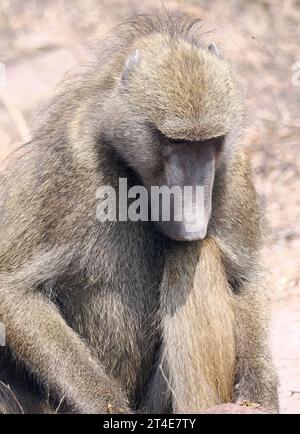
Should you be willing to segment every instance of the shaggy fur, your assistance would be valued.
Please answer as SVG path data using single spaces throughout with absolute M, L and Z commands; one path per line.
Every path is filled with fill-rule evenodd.
M 53 99 L 46 104 L 37 122 L 32 141 L 26 145 L 1 176 L 0 200 L 3 204 L 0 229 L 0 319 L 6 326 L 7 348 L 1 348 L 0 380 L 9 385 L 17 396 L 18 404 L 7 391 L 0 394 L 2 412 L 17 412 L 21 407 L 26 412 L 148 412 L 195 412 L 222 402 L 248 400 L 256 402 L 273 411 L 278 410 L 277 383 L 266 341 L 269 303 L 260 276 L 261 223 L 248 166 L 248 158 L 238 141 L 243 112 L 238 85 L 230 66 L 208 50 L 202 39 L 201 23 L 191 19 L 164 13 L 138 17 L 120 26 L 97 54 L 97 59 L 63 81 Z M 222 135 L 226 137 L 216 173 L 213 197 L 213 211 L 206 239 L 194 242 L 175 242 L 162 235 L 151 222 L 100 222 L 96 220 L 96 189 L 107 184 L 117 187 L 119 177 L 127 178 L 129 185 L 161 183 L 160 148 L 153 129 L 175 139 L 203 140 Z

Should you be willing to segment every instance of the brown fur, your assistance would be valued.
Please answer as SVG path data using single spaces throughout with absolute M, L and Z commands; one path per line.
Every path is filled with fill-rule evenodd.
M 164 352 L 165 357 L 174 361 L 169 370 L 169 384 L 173 394 L 175 412 L 193 413 L 221 402 L 230 402 L 233 398 L 232 386 L 234 381 L 235 351 L 233 304 L 233 296 L 228 284 L 221 262 L 221 257 L 218 247 L 212 239 L 203 240 L 199 253 L 197 253 L 198 246 L 194 246 L 191 252 L 184 247 L 175 249 L 168 259 L 167 267 L 168 272 L 161 289 L 165 299 L 162 304 L 165 308 L 163 333 L 165 337 Z M 179 266 L 182 256 L 189 260 L 187 269 L 185 263 Z M 185 381 L 178 381 L 178 376 L 182 377 Z M 181 281 L 184 274 L 185 282 Z M 178 337 L 184 335 L 184 340 Z
M 238 85 L 230 66 L 207 50 L 199 23 L 186 18 L 164 13 L 139 17 L 121 26 L 97 54 L 99 59 L 86 66 L 84 71 L 69 77 L 59 88 L 55 97 L 45 105 L 34 132 L 34 138 L 1 176 L 0 199 L 4 204 L 0 229 L 0 319 L 6 326 L 7 348 L 2 350 L 0 377 L 5 384 L 12 384 L 19 375 L 26 384 L 18 389 L 18 400 L 26 412 L 37 412 L 39 408 L 62 412 L 196 412 L 219 403 L 247 399 L 258 403 L 274 411 L 278 408 L 276 379 L 266 343 L 268 307 L 260 275 L 261 223 L 248 166 L 248 159 L 239 142 L 243 109 Z M 127 178 L 129 186 L 144 182 L 159 183 L 161 172 L 160 148 L 153 134 L 153 125 L 170 138 L 204 140 L 225 134 L 226 138 L 216 174 L 213 198 L 213 211 L 206 240 L 193 242 L 173 242 L 160 233 L 151 222 L 119 222 L 101 223 L 95 219 L 97 187 L 108 184 L 116 187 L 119 176 Z M 11 403 L 0 395 L 2 412 L 15 411 Z M 136 64 L 132 52 L 139 51 L 140 60 Z

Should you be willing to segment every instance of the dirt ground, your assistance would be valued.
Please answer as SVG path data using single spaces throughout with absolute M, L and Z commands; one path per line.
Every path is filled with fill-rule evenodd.
M 193 15 L 203 17 L 216 32 L 211 38 L 218 41 L 226 57 L 231 59 L 239 73 L 245 92 L 248 108 L 248 127 L 245 133 L 245 139 L 253 159 L 255 180 L 269 224 L 269 240 L 264 253 L 265 259 L 270 272 L 269 285 L 272 291 L 273 315 L 271 334 L 273 352 L 280 377 L 280 400 L 282 413 L 300 413 L 300 306 L 299 257 L 300 243 L 299 206 L 300 96 L 300 0 L 294 0 L 221 0 L 153 1 L 81 0 L 1 0 L 0 7 L 0 161 L 18 144 L 30 138 L 30 127 L 39 102 L 48 96 L 66 71 L 76 64 L 84 62 L 85 46 L 97 35 L 101 38 L 112 24 L 123 18 L 134 9 L 143 12 L 151 6 L 165 6 L 186 11 Z

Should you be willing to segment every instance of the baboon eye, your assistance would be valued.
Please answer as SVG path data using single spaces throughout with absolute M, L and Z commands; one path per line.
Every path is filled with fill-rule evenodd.
M 168 145 L 185 144 L 185 143 L 187 144 L 194 143 L 194 142 L 190 140 L 180 139 L 174 139 L 169 137 L 164 134 L 159 130 L 156 127 L 156 133 L 159 138 L 160 142 L 160 143 Z
M 173 145 L 180 144 L 184 144 L 193 143 L 193 141 L 180 139 L 175 139 L 167 138 L 169 144 L 175 144 Z
M 162 133 L 158 128 L 153 125 L 149 125 L 153 133 L 162 145 L 167 145 L 186 144 L 199 143 L 200 146 L 202 142 L 203 143 L 210 143 L 215 146 L 217 150 L 221 150 L 225 141 L 225 137 L 224 135 L 217 137 L 212 138 L 204 141 L 198 140 L 177 139 L 171 138 Z
M 213 139 L 212 140 L 212 141 L 216 147 L 217 151 L 223 150 L 222 149 L 224 145 L 225 140 L 225 136 L 224 135 Z
M 225 136 L 223 135 L 221 136 L 220 136 L 210 139 L 212 141 L 216 144 L 220 145 L 224 142 Z

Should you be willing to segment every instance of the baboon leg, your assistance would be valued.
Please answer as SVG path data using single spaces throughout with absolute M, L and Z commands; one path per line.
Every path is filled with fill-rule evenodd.
M 24 412 L 15 393 L 12 389 L 10 385 L 5 383 L 4 381 L 0 380 L 0 414 L 23 414 Z
M 2 360 L 1 364 L 0 381 L 0 414 L 30 414 L 53 413 L 54 411 L 52 410 L 47 398 L 42 392 L 37 384 L 33 380 L 29 379 L 25 372 L 7 365 L 5 361 Z
M 33 392 L 26 388 L 20 391 L 21 387 L 18 387 L 18 393 L 9 383 L 5 383 L 0 380 L 0 414 L 46 414 L 55 412 L 50 406 L 46 399 Z
M 140 407 L 139 413 L 152 414 L 168 414 L 172 413 L 172 396 L 171 391 L 169 386 L 167 366 L 161 357 L 156 366 L 145 393 L 142 401 Z

